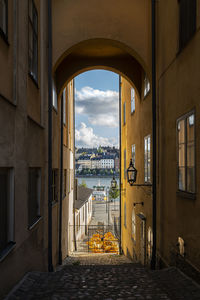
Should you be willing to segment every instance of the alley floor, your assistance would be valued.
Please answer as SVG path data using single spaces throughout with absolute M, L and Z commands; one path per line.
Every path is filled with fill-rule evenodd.
M 81 299 L 105 299 L 110 300 L 119 299 L 150 299 L 154 300 L 161 299 L 184 299 L 189 300 L 196 299 L 200 300 L 200 286 L 179 271 L 175 267 L 157 271 L 150 271 L 139 264 L 135 264 L 126 257 L 113 254 L 84 254 L 79 253 L 73 255 L 65 260 L 63 266 L 60 266 L 54 273 L 34 272 L 28 273 L 24 278 L 11 292 L 5 300 L 29 300 L 33 299 L 52 300 Z

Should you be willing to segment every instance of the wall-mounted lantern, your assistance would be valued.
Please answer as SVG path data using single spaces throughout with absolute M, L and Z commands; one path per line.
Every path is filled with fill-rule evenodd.
M 137 175 L 137 171 L 133 164 L 132 159 L 130 159 L 130 163 L 128 168 L 127 171 L 127 178 L 130 185 L 133 186 L 136 181 Z

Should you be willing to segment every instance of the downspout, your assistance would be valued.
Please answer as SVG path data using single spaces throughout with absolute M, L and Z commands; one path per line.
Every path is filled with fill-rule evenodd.
M 76 234 L 76 226 L 75 221 L 76 223 L 75 214 L 75 202 L 77 199 L 77 190 L 78 180 L 75 179 L 75 81 L 73 78 L 73 128 L 73 141 L 74 139 L 73 146 L 73 162 L 74 180 L 74 184 L 73 201 L 73 218 L 74 224 L 73 228 L 74 244 L 74 250 L 77 251 Z
M 52 256 L 52 195 L 52 142 L 52 11 L 51 0 L 48 0 L 48 271 L 51 272 L 53 271 Z
M 61 133 L 60 142 L 60 198 L 59 223 L 59 263 L 61 266 L 62 262 L 62 209 L 63 191 L 63 94 L 61 97 L 61 111 L 60 128 L 60 135 Z
M 121 76 L 119 76 L 119 149 L 120 147 L 119 156 L 119 170 L 120 168 L 119 174 L 120 172 L 119 176 L 119 180 L 120 196 L 120 216 L 119 220 L 120 234 L 119 252 L 121 255 L 122 253 L 122 247 L 121 243 L 122 239 L 121 234 L 122 234 L 121 225 Z
M 152 189 L 152 193 L 153 197 L 152 202 L 152 213 L 153 241 L 152 254 L 151 265 L 151 269 L 155 269 L 156 267 L 156 244 L 157 240 L 156 233 L 157 235 L 156 228 L 156 217 L 157 209 L 156 204 L 157 206 L 156 195 L 156 179 L 157 167 L 156 154 L 157 156 L 156 149 L 157 145 L 156 130 L 156 5 L 155 0 L 152 0 L 152 127 L 153 151 L 153 172 Z

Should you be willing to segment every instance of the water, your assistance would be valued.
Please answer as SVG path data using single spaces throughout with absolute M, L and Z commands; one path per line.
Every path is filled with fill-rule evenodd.
M 84 180 L 88 188 L 93 188 L 93 186 L 100 185 L 106 186 L 110 187 L 111 183 L 112 177 L 104 177 L 100 178 L 96 177 L 80 177 L 76 178 L 78 179 L 78 184 L 81 184 Z M 119 187 L 119 178 L 115 178 L 117 182 L 117 183 Z

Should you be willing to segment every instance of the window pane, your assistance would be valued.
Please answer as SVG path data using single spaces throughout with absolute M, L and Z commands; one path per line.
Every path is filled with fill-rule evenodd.
M 183 190 L 183 192 L 186 188 L 185 177 L 185 167 L 179 167 L 179 190 Z
M 0 27 L 5 34 L 7 34 L 7 21 L 6 19 L 7 15 L 6 8 L 6 1 L 4 0 L 0 0 Z
M 0 171 L 0 224 L 1 228 L 0 233 L 0 251 L 2 251 L 6 246 L 8 242 L 8 217 L 7 219 L 8 211 L 8 171 L 3 169 L 1 170 Z
M 134 112 L 135 110 L 135 91 L 133 87 L 131 90 L 131 112 Z

